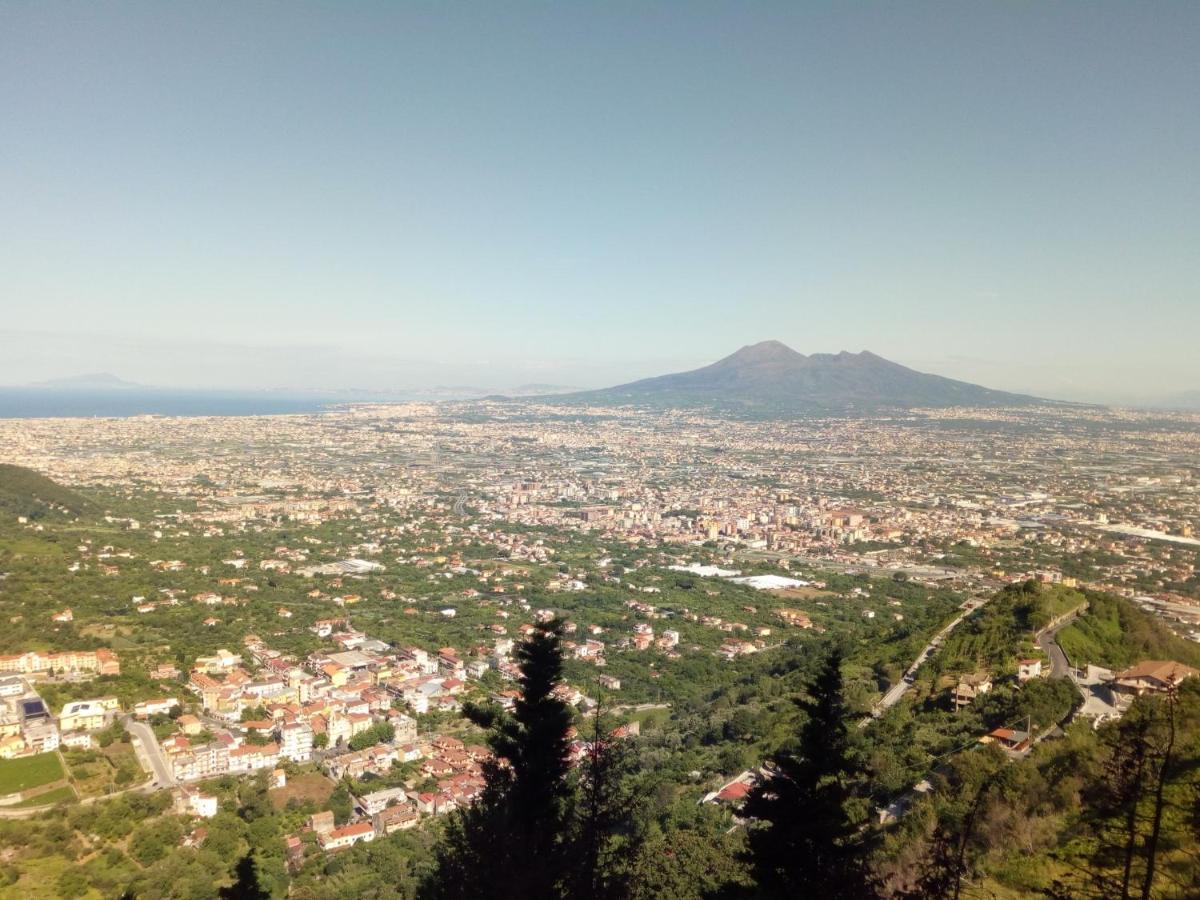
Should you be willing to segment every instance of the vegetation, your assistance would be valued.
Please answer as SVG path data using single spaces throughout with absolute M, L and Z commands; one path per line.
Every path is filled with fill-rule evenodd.
M 551 897 L 560 891 L 569 866 L 564 841 L 568 828 L 572 802 L 568 751 L 571 714 L 566 704 L 552 693 L 562 682 L 561 624 L 556 623 L 539 629 L 518 651 L 521 695 L 511 716 L 494 707 L 473 709 L 471 718 L 491 730 L 489 741 L 497 758 L 486 767 L 487 788 L 478 802 L 454 815 L 439 853 L 436 874 L 427 886 L 429 897 L 459 896 L 486 897 L 530 896 Z
M 391 741 L 395 735 L 395 727 L 385 722 L 380 722 L 361 732 L 350 739 L 348 745 L 351 750 L 362 750 L 382 742 Z
M 744 813 L 756 822 L 748 832 L 748 857 L 761 895 L 782 898 L 810 895 L 840 900 L 864 897 L 869 891 L 869 876 L 866 861 L 864 828 L 867 810 L 863 780 L 864 769 L 851 743 L 842 685 L 841 654 L 835 650 L 829 654 L 812 687 L 810 697 L 795 700 L 806 717 L 795 746 L 774 755 L 769 775 L 757 784 L 747 799 Z
M 1200 753 L 1200 687 L 1191 683 L 1174 698 L 1141 698 L 1125 718 L 1096 732 L 1083 722 L 1072 726 L 1062 740 L 1042 742 L 1029 757 L 1013 762 L 993 747 L 954 756 L 934 777 L 934 791 L 914 803 L 898 827 L 887 835 L 879 866 L 886 897 L 940 898 L 959 896 L 1046 896 L 1058 898 L 1189 897 L 1200 876 L 1195 801 Z
M 266 635 L 271 646 L 301 655 L 321 644 L 307 629 L 315 620 L 351 613 L 356 627 L 399 645 L 474 647 L 497 620 L 497 601 L 455 602 L 486 575 L 540 608 L 552 608 L 584 634 L 593 624 L 609 635 L 606 673 L 621 679 L 620 704 L 654 703 L 656 709 L 600 715 L 581 718 L 552 695 L 563 680 L 595 697 L 597 670 L 588 662 L 560 657 L 548 629 L 543 646 L 522 649 L 526 703 L 509 715 L 480 705 L 472 708 L 503 761 L 481 806 L 334 854 L 310 850 L 296 869 L 286 867 L 282 837 L 301 833 L 308 814 L 330 808 L 340 824 L 351 817 L 351 794 L 412 780 L 412 768 L 336 785 L 309 767 L 289 772 L 288 787 L 268 792 L 263 778 L 218 778 L 204 785 L 222 804 L 219 815 L 202 823 L 171 813 L 165 793 L 106 796 L 144 777 L 120 726 L 97 733 L 97 750 L 63 752 L 71 781 L 91 804 L 52 809 L 27 822 L 0 822 L 0 895 L 215 899 L 255 882 L 260 896 L 300 898 L 447 896 L 462 883 L 549 897 L 745 897 L 784 892 L 872 897 L 1021 896 L 1041 891 L 1087 898 L 1113 882 L 1123 816 L 1135 809 L 1131 894 L 1140 897 L 1150 868 L 1152 898 L 1195 876 L 1186 859 L 1198 848 L 1187 805 L 1197 769 L 1194 686 L 1178 696 L 1175 748 L 1165 754 L 1169 718 L 1149 700 L 1138 704 L 1145 731 L 1069 723 L 1078 695 L 1065 680 L 1014 681 L 1015 658 L 1036 652 L 1031 637 L 1052 618 L 1087 600 L 1091 610 L 1058 635 L 1073 660 L 1117 666 L 1151 656 L 1195 663 L 1195 648 L 1174 638 L 1130 603 L 1090 592 L 1029 584 L 1007 589 L 960 628 L 923 670 L 903 701 L 864 730 L 853 727 L 965 599 L 959 593 L 910 580 L 796 571 L 827 586 L 785 597 L 668 570 L 661 552 L 539 530 L 559 566 L 532 566 L 504 559 L 483 539 L 465 546 L 458 571 L 398 565 L 341 587 L 364 598 L 344 611 L 309 591 L 334 587 L 293 573 L 221 568 L 235 550 L 254 555 L 311 535 L 314 562 L 364 538 L 351 520 L 182 539 L 166 527 L 162 538 L 114 523 L 75 523 L 50 512 L 41 530 L 0 520 L 0 562 L 10 603 L 0 650 L 113 646 L 122 654 L 122 675 L 84 682 L 46 681 L 38 689 L 55 710 L 69 700 L 115 695 L 126 705 L 155 696 L 177 696 L 194 709 L 181 684 L 148 676 L 160 661 L 186 668 L 197 655 L 238 648 L 248 631 Z M 758 793 L 787 792 L 793 802 L 771 805 L 747 828 L 723 805 L 696 803 L 705 792 L 766 761 L 778 772 Z M 680 652 L 618 650 L 615 639 L 645 615 L 625 605 L 631 595 L 657 606 L 654 628 L 680 631 Z M 979 736 L 996 727 L 1029 723 L 1040 736 L 1062 723 L 1066 735 L 1042 742 L 1024 759 L 979 744 Z M 761 653 L 726 661 L 715 652 L 729 633 L 700 621 L 704 617 L 770 631 Z M 956 675 L 983 669 L 995 676 L 995 688 L 966 710 L 949 709 L 945 690 Z M 212 586 L 214 571 L 237 575 L 236 602 L 211 609 L 186 598 Z M 801 608 L 823 632 L 785 627 L 774 613 L 781 606 Z M 147 521 L 167 508 L 142 496 L 126 501 L 125 514 Z M 169 588 L 184 601 L 137 614 L 130 597 L 157 598 Z M 455 731 L 462 719 L 441 712 L 421 717 L 422 731 Z M 434 544 L 438 535 L 418 528 L 397 543 L 397 554 Z M 576 767 L 563 766 L 559 753 L 574 737 L 589 747 Z M 557 593 L 549 581 L 560 572 L 587 582 L 587 590 Z M 612 726 L 636 719 L 643 728 L 637 739 L 612 740 Z M 468 688 L 475 701 L 501 686 L 493 673 Z M 759 557 L 739 566 L 755 573 L 782 571 L 777 562 Z M 902 810 L 897 823 L 878 827 L 876 810 L 893 805 Z M 100 574 L 96 551 L 109 544 L 114 574 Z M 179 560 L 184 568 L 167 573 L 148 566 L 149 559 Z M 357 747 L 390 737 L 385 727 L 354 739 Z M 49 615 L 72 606 L 76 621 L 49 625 Z M 36 805 L 67 800 L 69 789 L 53 788 Z M 1151 854 L 1159 780 L 1165 798 Z M 911 793 L 923 778 L 935 785 L 928 796 Z M 294 614 L 284 628 L 275 611 L 282 605 Z M 457 865 L 475 881 L 449 880 Z M 823 651 L 831 644 L 842 652 L 837 665 Z M 439 614 L 447 604 L 459 609 L 452 621 Z M 1142 741 L 1142 757 L 1121 756 Z M 948 548 L 966 559 L 977 548 Z
M 951 635 L 934 660 L 934 665 L 942 671 L 959 673 L 981 671 L 995 673 L 1016 671 L 1015 660 L 1020 656 L 1033 652 L 1032 636 L 1056 618 L 1086 603 L 1089 599 L 1081 592 L 1059 586 L 1045 586 L 1032 582 L 1005 587 L 992 601 L 961 624 Z
M 0 795 L 15 793 L 58 781 L 66 777 L 58 753 L 50 752 L 36 755 L 0 761 Z
M 1058 632 L 1057 639 L 1074 666 L 1091 664 L 1114 669 L 1125 668 L 1142 659 L 1171 659 L 1200 667 L 1200 645 L 1179 638 L 1160 622 L 1146 615 L 1124 599 L 1095 592 L 1087 592 L 1090 606 L 1087 614 Z
M 29 797 L 15 804 L 10 808 L 24 808 L 50 806 L 60 803 L 69 802 L 76 798 L 76 793 L 68 784 Z
M 30 469 L 10 464 L 0 464 L 0 516 L 5 518 L 22 517 L 32 520 L 54 517 L 76 516 L 96 512 L 97 508 L 92 501 L 66 488 Z

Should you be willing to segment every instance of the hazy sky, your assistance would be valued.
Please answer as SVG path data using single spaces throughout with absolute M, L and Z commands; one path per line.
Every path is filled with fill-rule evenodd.
M 647 3 L 12 3 L 0 11 L 0 384 L 100 370 L 159 385 L 404 387 L 438 383 L 509 385 L 529 380 L 593 386 L 708 362 L 746 343 L 774 337 L 804 352 L 866 349 L 923 369 L 1001 387 L 1090 400 L 1200 388 L 1200 3 Z

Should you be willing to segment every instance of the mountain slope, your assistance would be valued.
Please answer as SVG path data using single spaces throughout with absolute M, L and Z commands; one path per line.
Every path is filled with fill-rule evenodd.
M 843 410 L 867 410 L 893 408 L 1024 405 L 1039 402 L 1035 398 L 993 390 L 944 377 L 921 373 L 868 352 L 802 355 L 776 340 L 748 346 L 713 364 L 695 370 L 650 378 L 611 388 L 569 395 L 565 399 L 584 402 L 644 404 L 660 406 L 713 406 L 765 412 Z
M 65 514 L 78 515 L 94 511 L 96 506 L 89 500 L 30 469 L 10 464 L 0 464 L 0 516 L 9 517 L 25 516 L 30 519 L 39 519 L 51 514 Z

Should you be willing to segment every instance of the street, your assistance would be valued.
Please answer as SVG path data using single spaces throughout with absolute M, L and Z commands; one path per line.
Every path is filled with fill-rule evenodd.
M 136 738 L 140 747 L 139 759 L 144 763 L 148 762 L 154 775 L 152 782 L 160 788 L 168 788 L 173 787 L 175 783 L 168 763 L 160 747 L 152 729 L 144 723 L 139 722 L 129 717 L 124 717 L 122 722 L 127 731 Z
M 1064 627 L 1072 623 L 1082 610 L 1075 610 L 1062 621 L 1038 635 L 1036 642 L 1039 648 L 1048 655 L 1051 663 L 1050 678 L 1066 678 L 1071 677 L 1069 661 L 1056 640 L 1057 633 Z
M 912 686 L 916 673 L 919 669 L 944 641 L 947 636 L 965 619 L 988 602 L 986 598 L 975 602 L 967 601 L 971 605 L 935 635 L 925 646 L 901 679 L 888 690 L 880 701 L 872 710 L 871 715 L 859 721 L 858 728 L 865 728 L 873 719 L 881 717 L 885 712 L 897 703 Z

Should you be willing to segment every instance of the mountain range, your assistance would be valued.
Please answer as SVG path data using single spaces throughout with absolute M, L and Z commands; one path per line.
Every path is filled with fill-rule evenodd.
M 690 371 L 649 378 L 609 388 L 558 396 L 561 401 L 677 407 L 711 407 L 765 414 L 832 411 L 867 411 L 897 408 L 992 407 L 1037 404 L 1047 402 L 1034 397 L 1006 392 L 917 371 L 868 352 L 804 355 L 776 340 L 746 346 L 713 364 Z
M 1173 410 L 1186 411 L 1200 411 L 1200 391 L 1186 391 L 1184 392 L 1175 394 L 1165 400 L 1161 404 L 1164 408 Z
M 504 392 L 508 399 L 537 397 L 540 402 L 606 405 L 631 405 L 659 408 L 706 408 L 730 414 L 771 415 L 872 412 L 918 408 L 1022 406 L 1052 402 L 1021 394 L 1010 393 L 914 370 L 869 352 L 803 355 L 777 340 L 769 340 L 744 347 L 715 363 L 690 371 L 662 375 L 602 389 L 585 391 L 552 384 L 527 384 Z M 297 402 L 321 403 L 471 400 L 490 395 L 485 388 L 456 386 L 416 390 L 357 390 L 312 392 L 284 392 Z M 152 399 L 169 394 L 189 397 L 212 393 L 143 387 L 106 373 L 62 378 L 29 386 L 38 392 L 83 391 L 109 396 L 142 396 Z M 280 392 L 220 392 L 260 402 Z M 1191 406 L 1181 399 L 1176 408 Z M 163 411 L 143 404 L 149 412 Z

